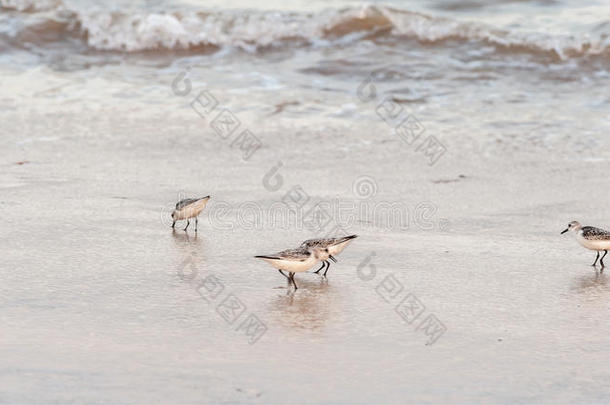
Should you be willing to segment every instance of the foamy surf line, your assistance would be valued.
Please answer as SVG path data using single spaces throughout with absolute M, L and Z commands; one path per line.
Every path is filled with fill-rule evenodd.
M 33 38 L 37 35 L 28 35 L 28 30 L 41 34 L 46 30 L 64 31 L 81 37 L 90 48 L 103 51 L 134 52 L 168 50 L 187 50 L 201 48 L 217 49 L 231 47 L 253 52 L 278 46 L 331 46 L 337 42 L 369 40 L 379 37 L 391 37 L 398 43 L 405 38 L 415 39 L 425 44 L 439 44 L 450 40 L 479 42 L 505 49 L 512 49 L 544 56 L 553 56 L 561 60 L 591 56 L 610 57 L 610 33 L 600 32 L 580 37 L 571 35 L 557 36 L 545 34 L 502 30 L 477 22 L 464 22 L 381 6 L 366 6 L 336 10 L 331 9 L 318 13 L 281 12 L 233 10 L 191 12 L 153 13 L 92 11 L 84 13 L 68 9 L 60 0 L 0 0 L 0 6 L 4 9 L 36 14 L 53 21 L 48 24 L 41 23 L 39 18 L 31 25 L 25 24 L 20 28 L 22 32 L 12 33 L 16 37 Z M 48 38 L 54 35 L 42 36 Z

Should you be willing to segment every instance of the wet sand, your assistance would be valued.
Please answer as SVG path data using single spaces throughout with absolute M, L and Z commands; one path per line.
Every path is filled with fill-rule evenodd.
M 198 117 L 185 109 L 179 118 L 125 119 L 119 126 L 115 115 L 97 112 L 38 117 L 4 110 L 3 157 L 1 210 L 8 226 L 2 227 L 2 395 L 2 403 L 78 402 L 83 403 L 235 403 L 278 403 L 288 401 L 315 403 L 493 402 L 498 403 L 604 402 L 610 393 L 606 387 L 610 285 L 607 276 L 589 266 L 594 257 L 561 231 L 572 218 L 603 226 L 610 213 L 604 198 L 608 153 L 601 147 L 595 159 L 575 159 L 570 154 L 517 151 L 508 157 L 498 153 L 492 158 L 468 153 L 462 145 L 452 142 L 450 153 L 432 168 L 395 142 L 368 144 L 344 130 L 324 139 L 326 149 L 310 148 L 310 140 L 323 135 L 303 130 L 298 135 L 281 128 L 265 131 L 265 145 L 247 162 L 234 149 L 199 131 Z M 236 204 L 245 200 L 268 206 L 280 200 L 293 185 L 300 185 L 313 199 L 354 199 L 353 182 L 363 175 L 375 179 L 377 190 L 370 198 L 374 201 L 400 201 L 413 208 L 422 201 L 432 201 L 438 209 L 431 218 L 433 229 L 423 229 L 413 221 L 405 230 L 354 223 L 347 231 L 361 235 L 338 258 L 326 281 L 314 274 L 297 274 L 300 289 L 292 294 L 281 275 L 252 256 L 296 245 L 313 234 L 306 229 L 222 229 L 210 217 L 220 203 Z M 171 230 L 163 217 L 181 192 L 213 195 L 201 218 L 198 235 Z M 43 121 L 51 128 L 97 128 L 91 136 L 53 131 L 45 142 L 39 133 L 18 126 Z M 425 307 L 419 318 L 408 323 L 394 309 L 409 293 Z M 240 317 L 230 324 L 217 309 L 231 295 L 242 304 Z M 283 183 L 277 191 L 267 190 L 263 178 L 280 159 Z M 239 326 L 252 313 L 265 325 L 265 333 L 254 338 Z M 419 325 L 432 314 L 447 329 L 433 340 Z M 224 287 L 213 299 L 201 285 L 212 276 Z

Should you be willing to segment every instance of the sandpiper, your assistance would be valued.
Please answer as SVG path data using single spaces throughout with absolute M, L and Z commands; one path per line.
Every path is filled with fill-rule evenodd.
M 337 255 L 343 251 L 345 247 L 349 244 L 351 240 L 357 237 L 357 235 L 351 235 L 343 237 L 335 238 L 330 238 L 310 239 L 303 242 L 301 246 L 306 248 L 311 247 L 318 247 L 325 248 L 329 251 L 329 255 L 326 259 L 330 259 L 336 263 L 337 261 L 334 256 Z M 330 267 L 330 262 L 327 260 L 322 260 L 322 266 L 317 270 L 314 273 L 318 274 L 325 266 L 326 268 L 324 274 L 325 277 Z
M 176 205 L 175 209 L 171 215 L 173 221 L 172 228 L 174 228 L 177 221 L 187 219 L 187 224 L 184 230 L 185 232 L 190 224 L 190 218 L 195 218 L 195 232 L 197 232 L 198 220 L 198 216 L 206 206 L 210 198 L 210 196 L 199 198 L 189 198 L 179 201 Z
M 573 221 L 568 224 L 568 228 L 561 232 L 561 235 L 569 231 L 576 232 L 576 239 L 582 246 L 588 249 L 597 251 L 597 255 L 595 261 L 591 266 L 595 266 L 600 255 L 600 251 L 604 251 L 604 254 L 601 258 L 600 263 L 602 267 L 605 267 L 603 261 L 604 258 L 610 249 L 610 232 L 599 228 L 588 226 L 583 226 L 577 221 Z
M 285 250 L 278 253 L 267 255 L 259 255 L 253 257 L 262 259 L 268 262 L 292 283 L 295 289 L 298 289 L 294 277 L 295 273 L 300 272 L 304 272 L 311 268 L 316 262 L 327 259 L 329 255 L 328 249 L 315 246 L 309 247 L 301 247 L 294 249 Z M 282 271 L 288 271 L 287 275 Z

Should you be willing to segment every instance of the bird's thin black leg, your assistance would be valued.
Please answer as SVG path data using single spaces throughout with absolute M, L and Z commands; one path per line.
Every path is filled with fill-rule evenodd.
M 317 274 L 325 267 L 327 262 L 325 261 L 323 261 L 322 264 L 322 266 L 316 271 L 313 273 Z
M 184 229 L 185 232 L 190 224 L 190 220 L 187 220 L 187 224 L 185 228 Z
M 173 221 L 172 228 L 175 228 L 176 221 Z
M 330 262 L 327 261 L 327 266 L 326 270 L 323 275 L 325 278 L 326 276 L 326 275 L 330 267 Z
M 295 273 L 293 272 L 288 273 L 290 274 L 290 278 L 294 286 L 295 290 L 299 289 L 298 288 L 294 279 L 294 277 Z
M 280 273 L 281 274 L 289 280 L 290 280 L 290 277 L 288 276 L 284 273 L 283 272 L 281 269 L 278 269 L 278 270 Z
M 597 251 L 596 259 L 595 260 L 593 264 L 591 265 L 594 266 L 595 266 L 599 257 L 599 251 Z
M 600 263 L 603 269 L 604 266 L 605 268 L 603 261 L 604 258 L 608 252 L 607 250 L 603 251 L 605 252 L 603 256 L 601 258 Z
M 195 232 L 197 232 L 198 226 L 198 219 L 196 216 L 196 219 L 195 224 L 196 222 L 195 228 Z

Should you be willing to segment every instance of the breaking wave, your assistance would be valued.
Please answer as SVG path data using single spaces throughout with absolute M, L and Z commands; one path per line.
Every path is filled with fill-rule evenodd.
M 278 46 L 325 46 L 353 41 L 384 39 L 384 44 L 397 43 L 406 38 L 414 39 L 424 44 L 436 44 L 451 40 L 483 42 L 504 49 L 511 49 L 558 58 L 564 60 L 586 56 L 610 57 L 610 23 L 602 24 L 602 28 L 583 36 L 568 35 L 560 36 L 535 32 L 513 31 L 495 28 L 479 22 L 466 22 L 387 7 L 370 5 L 311 13 L 231 10 L 213 11 L 152 13 L 90 10 L 86 12 L 72 10 L 59 0 L 0 0 L 0 8 L 16 13 L 30 15 L 17 28 L 0 30 L 0 35 L 14 41 L 26 41 L 32 43 L 58 40 L 68 35 L 79 37 L 91 48 L 104 51 L 137 52 L 155 50 L 195 50 L 201 48 L 217 49 L 227 47 L 234 47 L 253 52 Z

